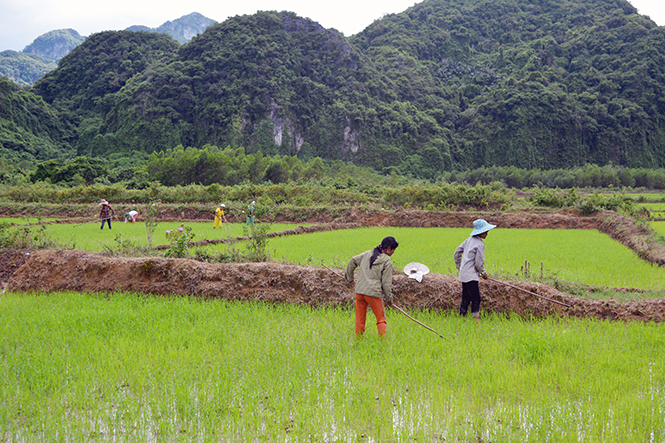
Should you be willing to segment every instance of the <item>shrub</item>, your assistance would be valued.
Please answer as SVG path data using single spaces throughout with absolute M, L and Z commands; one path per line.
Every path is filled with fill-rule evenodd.
M 170 244 L 170 248 L 165 251 L 164 256 L 167 257 L 171 257 L 182 258 L 188 255 L 189 248 L 194 237 L 191 227 L 181 224 L 180 228 L 166 231 L 166 237 Z

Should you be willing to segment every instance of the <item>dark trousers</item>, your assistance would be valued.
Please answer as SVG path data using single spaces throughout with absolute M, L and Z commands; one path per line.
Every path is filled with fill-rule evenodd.
M 108 219 L 102 219 L 101 224 L 101 228 L 99 229 L 103 229 L 105 222 L 109 223 L 108 224 L 108 228 L 111 229 L 111 220 L 110 218 Z
M 469 304 L 471 304 L 471 308 L 472 316 L 475 312 L 474 318 L 479 311 L 480 304 L 481 300 L 479 288 L 478 281 L 470 281 L 468 282 L 462 283 L 462 299 L 460 307 L 460 315 L 465 316 L 467 312 Z

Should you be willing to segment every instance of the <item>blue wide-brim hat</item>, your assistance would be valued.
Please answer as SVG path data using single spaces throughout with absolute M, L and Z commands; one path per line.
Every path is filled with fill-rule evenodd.
M 470 235 L 471 236 L 473 236 L 481 234 L 490 230 L 496 227 L 496 225 L 491 224 L 486 221 L 482 219 L 478 219 L 473 222 L 474 229 Z

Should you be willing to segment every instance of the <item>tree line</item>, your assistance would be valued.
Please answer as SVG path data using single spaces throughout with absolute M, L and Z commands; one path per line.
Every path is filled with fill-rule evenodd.
M 233 186 L 244 184 L 270 184 L 315 182 L 341 189 L 355 189 L 370 190 L 374 187 L 383 185 L 397 187 L 419 184 L 456 183 L 471 185 L 499 183 L 506 188 L 521 189 L 534 187 L 567 189 L 636 188 L 648 190 L 665 190 L 665 169 L 630 168 L 613 165 L 601 166 L 590 164 L 574 168 L 549 170 L 494 166 L 459 172 L 439 171 L 435 179 L 424 180 L 411 175 L 384 175 L 373 169 L 346 163 L 340 160 L 333 161 L 315 158 L 306 162 L 296 156 L 279 155 L 265 156 L 261 153 L 249 154 L 242 148 L 207 146 L 200 149 L 180 146 L 175 149 L 155 152 L 146 157 L 136 156 L 130 163 L 126 157 L 114 162 L 104 158 L 80 156 L 67 161 L 54 159 L 39 163 L 34 167 L 25 169 L 0 157 L 0 183 L 9 185 L 44 182 L 66 186 L 89 186 L 97 184 L 120 184 L 131 189 L 144 189 L 154 182 L 164 186 L 212 185 Z

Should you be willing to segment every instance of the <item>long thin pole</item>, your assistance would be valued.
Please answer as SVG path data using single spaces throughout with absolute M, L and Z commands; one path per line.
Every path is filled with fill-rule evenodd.
M 391 307 L 396 309 L 410 319 L 421 326 L 435 333 L 441 338 L 445 338 L 435 330 L 420 322 L 409 315 L 403 310 L 399 307 L 393 303 Z
M 568 308 L 572 307 L 572 306 L 552 299 L 545 297 L 542 296 L 535 293 L 519 287 L 508 283 L 490 278 L 488 278 L 488 280 L 508 286 L 513 288 L 527 293 L 551 302 L 559 304 Z
M 323 266 L 333 273 L 340 277 L 340 278 L 345 279 L 343 276 L 334 270 L 325 265 L 326 264 L 321 263 L 322 265 Z
M 440 338 L 445 338 L 435 330 L 428 326 L 420 322 L 409 315 L 402 309 L 395 304 L 393 302 L 390 306 L 403 314 L 408 318 L 423 327 L 437 334 Z M 345 278 L 343 276 L 338 273 L 334 270 L 325 265 L 326 264 L 321 263 L 323 266 L 341 278 Z

